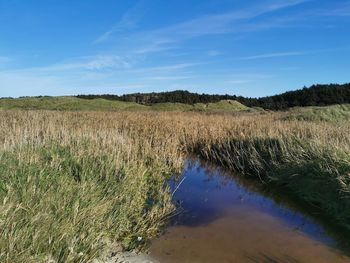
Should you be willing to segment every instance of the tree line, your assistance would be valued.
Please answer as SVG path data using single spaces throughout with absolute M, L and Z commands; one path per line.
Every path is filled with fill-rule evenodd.
M 173 103 L 183 103 L 187 104 L 204 103 L 210 103 L 217 102 L 221 100 L 235 100 L 249 107 L 259 107 L 272 110 L 283 110 L 291 107 L 302 106 L 321 106 L 350 103 L 350 83 L 345 84 L 338 84 L 314 85 L 310 87 L 305 87 L 301 89 L 287 92 L 277 95 L 258 98 L 250 98 L 232 95 L 215 95 L 191 93 L 187 91 L 179 90 L 169 92 L 149 93 L 138 93 L 122 95 L 121 96 L 108 94 L 104 95 L 78 95 L 77 98 L 88 99 L 92 99 L 101 98 L 109 100 L 116 100 L 128 102 L 135 102 L 141 104 L 149 105 L 157 103 L 164 103 L 168 102 Z

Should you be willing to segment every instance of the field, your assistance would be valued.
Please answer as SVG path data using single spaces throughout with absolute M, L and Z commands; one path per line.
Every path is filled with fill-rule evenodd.
M 63 111 L 67 106 L 62 106 L 61 111 L 23 110 L 2 101 L 0 113 L 0 202 L 0 262 L 14 263 L 19 262 L 87 262 L 121 246 L 125 249 L 146 247 L 149 239 L 157 235 L 175 208 L 171 201 L 171 193 L 165 184 L 167 178 L 181 169 L 184 160 L 188 154 L 197 154 L 203 158 L 275 187 L 304 203 L 310 205 L 342 227 L 350 229 L 350 123 L 341 119 L 336 122 L 319 119 L 305 120 L 300 114 L 309 115 L 308 111 L 299 113 L 298 118 L 290 118 L 291 113 L 285 112 L 243 111 L 237 114 L 215 112 L 215 106 L 205 106 L 213 109 L 215 113 L 190 111 L 180 112 L 144 111 L 144 106 L 136 104 L 142 110 L 135 112 L 103 112 L 94 108 L 87 108 L 91 111 Z M 223 102 L 225 111 L 232 102 Z

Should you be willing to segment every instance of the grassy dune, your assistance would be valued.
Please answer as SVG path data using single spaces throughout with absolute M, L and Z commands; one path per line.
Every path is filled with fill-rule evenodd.
M 245 175 L 279 187 L 282 193 L 291 193 L 300 200 L 313 206 L 342 226 L 350 228 L 350 122 L 305 122 L 283 119 L 286 113 L 256 113 L 233 115 L 211 115 L 194 112 L 173 113 L 151 112 L 75 112 L 0 110 L 0 252 L 0 262 L 45 262 L 49 259 L 59 262 L 88 262 L 116 246 L 122 245 L 126 249 L 141 246 L 150 238 L 156 235 L 174 208 L 171 202 L 171 194 L 164 184 L 169 175 L 180 170 L 185 156 L 194 153 Z
M 4 98 L 0 99 L 0 109 L 13 109 L 36 110 L 57 110 L 64 111 L 68 110 L 73 111 L 82 111 L 86 110 L 93 111 L 240 111 L 249 110 L 249 108 L 236 101 L 226 100 L 220 101 L 216 103 L 209 103 L 207 104 L 199 103 L 192 105 L 180 103 L 159 103 L 147 106 L 132 102 L 114 101 L 102 99 L 94 99 L 90 100 L 73 97 L 27 97 L 23 98 L 12 99 Z
M 350 104 L 344 104 L 342 105 L 336 105 L 324 107 L 315 107 L 295 108 L 291 109 L 285 119 L 290 120 L 313 121 L 324 121 L 333 122 L 350 121 Z
M 103 111 L 119 111 L 126 110 L 130 111 L 143 110 L 147 107 L 136 103 L 117 101 L 113 101 L 102 99 L 86 100 L 68 96 L 66 97 L 28 97 L 13 99 L 8 99 L 6 98 L 0 99 L 0 108 L 5 109 L 14 109 L 37 110 L 59 110 L 63 111 L 67 110 L 82 111 L 80 110 Z

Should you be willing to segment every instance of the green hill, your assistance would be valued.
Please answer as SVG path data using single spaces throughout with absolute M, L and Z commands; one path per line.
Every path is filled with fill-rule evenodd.
M 82 110 L 93 111 L 236 111 L 249 110 L 249 108 L 236 101 L 230 100 L 225 100 L 213 103 L 198 103 L 193 105 L 181 103 L 156 103 L 149 106 L 143 105 L 133 102 L 129 102 L 101 99 L 84 99 L 66 96 L 67 97 L 28 97 L 12 99 L 13 98 L 4 98 L 0 99 L 0 109 L 13 109 L 36 110 L 60 110 L 62 111 L 67 110 L 78 111 Z
M 168 102 L 170 103 L 157 103 L 146 107 L 150 110 L 157 111 L 188 111 L 194 108 L 193 107 L 193 106 L 188 104 L 180 103 L 172 103 Z
M 247 107 L 236 101 L 230 100 L 222 100 L 222 101 L 211 103 L 197 103 L 193 105 L 189 104 L 181 103 L 156 103 L 148 107 L 152 110 L 161 111 L 245 111 L 252 110 L 248 107 Z
M 335 105 L 323 107 L 308 107 L 300 108 L 302 107 L 293 108 L 288 111 L 288 116 L 283 119 L 290 120 L 313 121 L 350 121 L 350 104 L 344 104 L 342 105 Z
M 194 108 L 198 110 L 211 111 L 219 111 L 217 110 L 226 111 L 235 111 L 250 110 L 250 108 L 246 106 L 245 106 L 237 101 L 233 100 L 221 100 L 221 101 L 213 103 L 204 104 L 202 103 L 198 103 L 194 105 Z
M 146 106 L 141 105 L 136 103 L 129 102 L 113 101 L 102 99 L 86 100 L 73 97 L 24 97 L 26 98 L 10 99 L 0 99 L 0 108 L 7 109 L 25 109 L 58 110 L 109 110 L 113 111 L 124 110 L 143 110 Z
M 258 98 L 251 98 L 233 95 L 201 94 L 191 92 L 184 90 L 179 90 L 164 92 L 140 93 L 127 94 L 119 96 L 110 94 L 100 95 L 79 95 L 76 97 L 87 99 L 92 99 L 101 98 L 109 100 L 113 100 L 131 102 L 147 105 L 151 105 L 159 103 L 182 103 L 192 105 L 198 103 L 216 103 L 225 100 L 237 101 L 248 107 L 258 107 L 270 110 L 284 110 L 295 107 L 316 106 L 323 106 L 341 104 L 350 104 L 350 83 L 346 84 L 321 84 L 313 85 L 309 88 L 305 87 L 301 89 L 290 91 L 280 94 Z

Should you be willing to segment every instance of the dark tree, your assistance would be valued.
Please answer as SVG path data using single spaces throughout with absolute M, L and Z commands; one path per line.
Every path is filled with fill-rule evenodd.
M 77 98 L 88 99 L 92 99 L 101 98 L 109 100 L 116 100 L 130 102 L 134 102 L 147 105 L 158 103 L 164 103 L 168 102 L 173 103 L 183 103 L 187 104 L 204 103 L 210 103 L 217 102 L 221 100 L 236 100 L 245 105 L 251 107 L 261 107 L 265 109 L 276 110 L 283 110 L 297 106 L 324 106 L 328 105 L 350 103 L 350 83 L 341 85 L 337 84 L 319 85 L 314 85 L 308 88 L 304 87 L 303 89 L 292 91 L 290 91 L 277 95 L 259 98 L 248 98 L 240 96 L 230 95 L 215 95 L 191 93 L 187 91 L 179 90 L 169 92 L 151 93 L 140 93 L 128 94 L 120 96 L 116 95 L 78 95 Z

